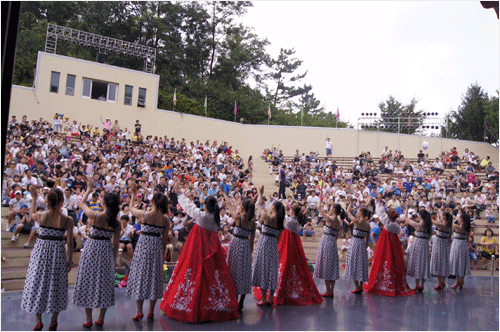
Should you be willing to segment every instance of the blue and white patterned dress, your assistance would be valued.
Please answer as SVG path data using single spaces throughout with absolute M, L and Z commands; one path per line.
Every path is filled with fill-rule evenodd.
M 114 231 L 104 229 L 93 226 L 90 232 L 89 238 L 86 242 L 79 263 L 75 286 L 74 299 L 74 304 L 87 308 L 106 308 L 114 305 L 115 301 L 114 286 L 115 288 L 114 273 L 114 255 L 111 240 Z
M 251 293 L 252 260 L 252 253 L 249 238 L 251 231 L 239 227 L 235 227 L 231 241 L 228 248 L 227 257 L 227 263 L 237 294 L 247 294 Z
M 321 238 L 318 248 L 317 258 L 314 271 L 314 277 L 327 280 L 336 280 L 340 279 L 339 268 L 339 261 L 337 245 L 337 236 L 339 231 L 325 225 L 323 228 L 323 235 Z
M 432 248 L 430 266 L 430 273 L 436 276 L 446 277 L 450 275 L 449 271 L 450 271 L 449 259 L 450 255 L 450 233 L 436 230 L 436 237 L 433 244 Z
M 163 228 L 147 224 L 142 224 L 141 228 L 142 232 L 138 240 L 134 253 L 130 270 L 128 277 L 126 291 L 126 295 L 135 300 L 155 300 L 163 298 L 163 265 L 161 232 L 163 232 Z
M 468 235 L 463 234 L 455 232 L 454 234 L 450 252 L 450 274 L 461 277 L 471 275 L 470 260 L 469 255 L 468 242 L 467 244 Z
M 368 258 L 366 242 L 365 238 L 369 233 L 355 228 L 353 230 L 353 234 L 345 265 L 346 265 L 346 269 L 344 275 L 344 279 L 348 280 L 352 280 L 362 282 L 368 281 Z
M 278 280 L 279 256 L 277 236 L 279 236 L 281 231 L 266 225 L 262 225 L 262 232 L 258 239 L 252 264 L 252 279 L 251 284 L 262 289 L 272 290 L 276 290 L 278 285 Z
M 407 275 L 412 277 L 416 279 L 428 279 L 430 275 L 430 264 L 429 241 L 429 234 L 425 232 L 415 231 L 415 239 L 412 244 L 408 253 L 408 262 Z
M 68 283 L 67 260 L 66 246 L 64 234 L 66 230 L 62 229 L 40 226 L 40 233 L 32 252 L 27 273 L 21 304 L 21 308 L 27 312 L 36 314 L 60 312 L 66 310 L 68 301 Z

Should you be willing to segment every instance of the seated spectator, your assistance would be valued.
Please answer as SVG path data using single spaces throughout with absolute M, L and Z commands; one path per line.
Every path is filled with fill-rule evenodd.
M 7 224 L 6 231 L 11 231 L 12 225 L 11 227 L 12 221 L 16 216 L 20 218 L 22 218 L 23 217 L 21 213 L 21 206 L 26 205 L 26 201 L 22 198 L 22 193 L 20 190 L 16 190 L 14 194 L 15 194 L 15 197 L 9 201 L 9 207 L 10 211 L 7 218 L 8 218 L 8 222 Z
M 487 268 L 486 264 L 488 259 L 489 260 L 490 260 L 492 255 L 498 250 L 498 241 L 496 237 L 495 238 L 491 228 L 487 228 L 484 233 L 484 235 L 481 239 L 479 245 L 481 245 L 481 254 L 482 260 L 483 270 Z M 497 253 L 495 256 L 498 257 Z
M 311 218 L 307 218 L 306 220 L 306 224 L 304 226 L 303 235 L 303 239 L 305 242 L 307 237 L 312 237 L 312 241 L 314 242 L 315 237 L 315 233 L 314 226 L 313 226 Z
M 19 213 L 16 217 L 16 223 L 13 228 L 14 234 L 11 239 L 12 243 L 13 242 L 17 241 L 19 234 L 19 233 L 26 234 L 30 234 L 33 228 L 34 231 L 34 225 L 32 219 L 31 221 L 30 215 L 28 212 L 28 207 L 26 204 L 22 204 L 20 207 Z
M 131 261 L 133 256 L 132 235 L 133 237 L 134 230 L 134 226 L 129 223 L 130 219 L 127 215 L 120 216 L 121 230 L 119 241 L 119 249 L 124 250 L 125 248 Z
M 310 192 L 310 196 L 307 197 L 307 212 L 309 216 L 311 219 L 316 218 L 317 218 L 318 214 L 318 204 L 320 200 L 320 199 L 317 195 L 316 197 L 316 192 L 317 191 L 313 190 Z
M 481 219 L 480 216 L 480 212 L 486 209 L 486 196 L 479 191 L 476 191 L 474 198 L 476 213 L 476 217 L 477 219 Z

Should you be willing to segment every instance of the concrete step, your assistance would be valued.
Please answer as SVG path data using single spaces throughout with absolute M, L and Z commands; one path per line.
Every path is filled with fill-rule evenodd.
M 4 287 L 6 291 L 9 291 L 24 290 L 25 278 L 20 278 L 4 279 L 2 276 L 2 286 Z M 69 272 L 68 277 L 68 284 L 70 285 L 74 285 L 76 280 L 77 268 L 74 268 Z
M 28 258 L 31 256 L 32 248 L 28 248 L 28 249 L 23 248 L 22 250 L 18 248 L 2 248 L 1 255 L 6 258 L 21 258 L 21 257 L 30 259 Z

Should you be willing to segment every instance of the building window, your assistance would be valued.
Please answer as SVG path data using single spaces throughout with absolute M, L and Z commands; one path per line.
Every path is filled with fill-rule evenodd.
M 125 91 L 124 104 L 127 105 L 132 105 L 132 101 L 133 87 L 128 85 L 125 85 Z
M 82 88 L 82 97 L 87 98 L 99 100 L 106 101 L 116 102 L 118 91 L 118 85 L 114 83 L 110 83 L 96 80 L 88 79 L 84 78 Z
M 50 88 L 50 92 L 58 93 L 59 84 L 60 74 L 61 73 L 57 72 L 52 71 L 51 74 Z
M 146 95 L 146 89 L 142 88 L 139 88 L 138 103 L 137 107 L 145 107 Z
M 92 81 L 88 79 L 83 79 L 82 90 L 82 97 L 90 98 L 91 93 Z
M 75 86 L 76 76 L 74 75 L 68 74 L 67 77 L 66 86 L 66 90 L 65 94 L 67 95 L 74 96 L 74 92 Z

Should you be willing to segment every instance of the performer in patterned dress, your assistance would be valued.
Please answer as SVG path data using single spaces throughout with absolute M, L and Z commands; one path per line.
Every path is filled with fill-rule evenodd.
M 184 193 L 180 192 L 178 196 L 178 202 L 184 211 L 195 220 L 196 224 L 190 232 L 167 287 L 160 305 L 160 309 L 165 312 L 167 316 L 177 320 L 190 323 L 212 322 L 219 322 L 239 318 L 237 296 L 231 276 L 225 260 L 224 253 L 217 232 L 220 225 L 220 217 L 217 199 L 213 196 L 209 196 L 205 199 L 202 212 Z M 179 192 L 179 180 L 177 179 L 173 188 L 173 192 Z
M 277 238 L 280 234 L 284 227 L 285 209 L 283 205 L 280 201 L 275 201 L 270 207 L 268 212 L 262 208 L 262 198 L 264 191 L 264 186 L 262 186 L 259 191 L 257 203 L 257 207 L 259 212 L 259 221 L 262 225 L 262 230 L 257 243 L 252 264 L 252 280 L 251 284 L 260 288 L 262 300 L 256 304 L 260 306 L 272 306 L 273 302 L 274 292 L 277 288 L 278 282 L 279 255 Z
M 345 219 L 345 213 L 339 204 L 337 204 L 331 209 L 330 213 L 326 213 L 323 208 L 321 200 L 318 204 L 318 211 L 325 221 L 325 225 L 323 228 L 323 235 L 321 238 L 318 248 L 317 258 L 314 271 L 314 278 L 325 279 L 326 292 L 320 295 L 324 297 L 334 297 L 335 280 L 340 279 L 339 268 L 339 261 L 337 245 L 337 236 L 341 228 L 341 219 Z
M 386 296 L 408 296 L 417 293 L 409 287 L 406 279 L 406 275 L 404 257 L 401 243 L 399 239 L 400 227 L 398 224 L 399 214 L 394 210 L 390 208 L 386 214 L 384 201 L 377 201 L 376 206 L 376 213 L 379 217 L 381 222 L 384 223 L 384 228 L 381 233 L 377 242 L 369 275 L 369 280 L 364 285 L 364 290 L 369 293 Z
M 47 196 L 48 212 L 36 212 L 36 203 L 38 195 L 37 186 L 31 185 L 30 190 L 32 199 L 31 210 L 31 218 L 40 224 L 40 233 L 32 252 L 27 272 L 21 304 L 21 308 L 27 312 L 36 314 L 36 325 L 34 330 L 43 330 L 42 313 L 52 313 L 49 330 L 56 330 L 58 324 L 57 319 L 59 312 L 66 310 L 68 301 L 68 272 L 72 269 L 73 239 L 72 241 L 74 220 L 70 217 L 62 215 L 61 210 L 64 200 L 63 192 L 58 189 L 51 189 Z M 69 246 L 66 251 L 65 238 Z M 66 237 L 63 235 L 67 231 Z
M 347 266 L 344 275 L 344 279 L 354 281 L 355 289 L 351 292 L 354 294 L 361 294 L 363 291 L 363 283 L 368 280 L 368 257 L 366 249 L 368 245 L 368 237 L 370 230 L 369 220 L 371 216 L 371 212 L 365 208 L 360 208 L 355 216 L 352 215 L 352 198 L 348 206 L 347 215 L 354 225 L 351 244 L 349 248 L 345 265 Z
M 471 230 L 471 224 L 469 215 L 463 211 L 462 211 L 458 220 L 458 224 L 453 224 L 453 229 L 454 233 L 450 253 L 450 274 L 455 275 L 456 279 L 455 284 L 450 287 L 454 289 L 459 288 L 463 288 L 464 282 L 464 276 L 471 275 L 470 260 L 468 252 L 468 245 L 467 240 Z
M 290 212 L 290 217 L 286 217 L 283 231 L 278 244 L 279 250 L 279 267 L 278 286 L 273 299 L 275 304 L 280 305 L 299 305 L 304 306 L 322 303 L 323 301 L 318 291 L 311 274 L 303 248 L 301 239 L 298 234 L 306 222 L 305 215 L 302 214 L 300 206 L 296 205 L 291 207 Z M 258 288 L 254 286 L 254 292 L 255 296 L 258 300 L 262 300 L 262 295 Z
M 241 313 L 246 295 L 251 292 L 251 287 L 250 283 L 251 279 L 252 254 L 255 234 L 255 205 L 249 198 L 243 202 L 239 211 L 237 211 L 231 202 L 230 198 L 223 192 L 226 207 L 234 220 L 235 220 L 232 238 L 228 248 L 227 257 L 227 264 L 235 287 L 236 293 L 240 295 L 238 311 Z
M 439 221 L 432 219 L 432 223 L 437 227 L 436 232 L 436 238 L 432 247 L 430 266 L 430 273 L 438 277 L 438 285 L 433 289 L 438 290 L 443 290 L 446 285 L 446 279 L 448 275 L 450 275 L 449 261 L 450 253 L 450 237 L 452 229 L 453 217 L 450 213 L 440 213 Z
M 157 300 L 162 298 L 163 292 L 163 255 L 168 237 L 169 225 L 169 220 L 165 215 L 168 211 L 168 199 L 164 194 L 157 192 L 153 197 L 151 201 L 152 210 L 148 211 L 140 210 L 134 207 L 135 199 L 137 191 L 137 184 L 131 180 L 131 186 L 132 192 L 130 206 L 130 211 L 138 220 L 141 225 L 141 233 L 137 242 L 128 277 L 126 291 L 126 295 L 137 301 L 137 314 L 131 319 L 138 321 L 144 317 L 143 310 L 143 304 L 144 300 L 150 300 L 149 312 L 147 316 L 148 320 L 153 320 L 154 316 L 154 310 Z
M 114 286 L 115 260 L 117 256 L 118 248 L 118 244 L 121 228 L 117 219 L 117 215 L 119 211 L 119 197 L 113 192 L 107 193 L 104 197 L 102 206 L 104 211 L 98 213 L 90 209 L 87 205 L 87 199 L 93 188 L 93 181 L 89 176 L 87 179 L 87 190 L 80 203 L 80 207 L 88 218 L 88 221 L 92 226 L 88 239 L 85 244 L 80 260 L 75 284 L 74 301 L 76 305 L 85 307 L 87 319 L 83 326 L 90 329 L 93 325 L 92 320 L 92 308 L 100 308 L 100 313 L 98 319 L 95 323 L 98 326 L 103 326 L 107 308 L 115 304 Z
M 408 218 L 408 208 L 405 211 L 405 224 L 415 228 L 415 232 L 414 234 L 415 238 L 408 252 L 408 265 L 407 274 L 415 279 L 415 290 L 422 292 L 424 288 L 425 280 L 430 276 L 430 264 L 429 241 L 430 236 L 432 232 L 432 223 L 430 214 L 426 209 L 421 209 L 418 214 L 418 220 L 416 222 Z

